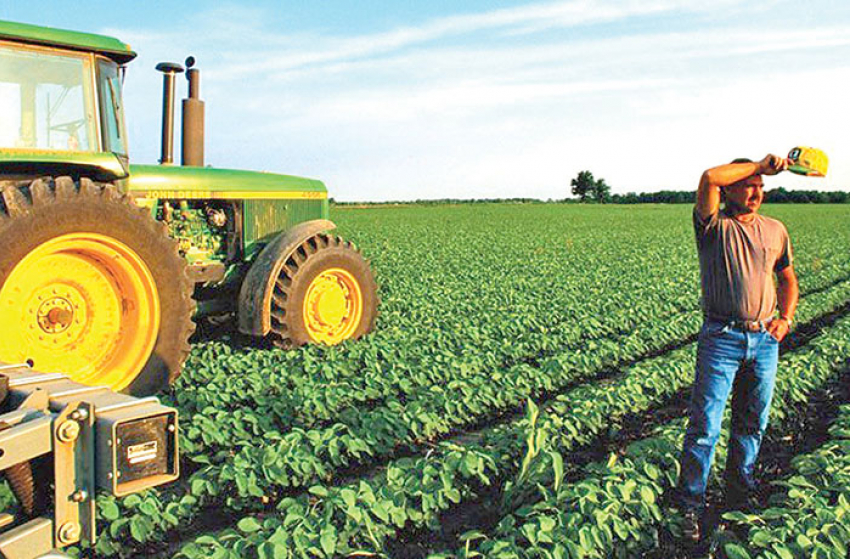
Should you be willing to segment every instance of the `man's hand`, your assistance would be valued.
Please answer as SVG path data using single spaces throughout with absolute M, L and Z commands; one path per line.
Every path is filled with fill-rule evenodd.
M 787 169 L 789 165 L 789 160 L 772 154 L 769 154 L 759 162 L 759 174 L 766 175 L 775 175 Z
M 787 320 L 781 317 L 770 321 L 766 327 L 767 332 L 778 341 L 781 342 L 786 337 L 790 330 L 790 326 Z

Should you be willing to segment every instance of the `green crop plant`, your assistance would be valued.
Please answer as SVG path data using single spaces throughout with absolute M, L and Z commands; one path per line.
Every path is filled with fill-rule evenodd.
M 677 466 L 678 452 L 684 432 L 684 420 L 679 419 L 658 429 L 654 436 L 631 445 L 623 458 L 613 454 L 608 462 L 587 466 L 583 480 L 556 489 L 541 487 L 541 500 L 533 505 L 506 517 L 500 522 L 496 532 L 507 536 L 484 541 L 478 549 L 489 557 L 530 557 L 545 556 L 544 552 L 580 557 L 627 556 L 651 548 L 658 543 L 658 531 L 663 527 L 675 534 L 678 529 L 676 515 L 663 515 L 660 506 L 661 497 L 673 488 L 678 473 Z M 802 401 L 844 366 L 850 343 L 850 319 L 843 319 L 809 346 L 782 359 L 787 374 L 778 379 L 775 396 L 777 429 L 788 423 L 794 409 L 792 403 Z M 723 447 L 719 451 L 718 468 L 722 467 Z
M 569 451 L 579 445 L 590 441 L 603 425 L 598 418 L 605 415 L 610 420 L 629 412 L 647 408 L 664 396 L 674 393 L 686 385 L 693 362 L 693 352 L 691 347 L 676 358 L 669 354 L 643 366 L 639 364 L 617 384 L 581 387 L 565 395 L 545 411 L 535 432 L 542 434 L 540 456 L 546 458 L 538 464 L 546 475 L 539 480 L 539 471 L 529 470 L 537 476 L 527 485 L 537 488 L 542 481 L 554 482 L 558 468 L 553 463 L 569 464 Z M 484 481 L 473 476 L 458 478 L 442 489 L 462 500 L 471 498 L 480 484 L 487 485 L 510 475 L 513 468 L 520 470 L 523 445 L 527 440 L 528 422 L 522 421 L 511 429 L 495 429 L 478 449 L 467 445 L 464 451 L 489 456 L 495 468 Z M 333 526 L 345 549 L 357 549 L 358 542 L 372 552 L 382 549 L 383 545 L 376 547 L 363 530 L 341 525 L 320 514 L 326 524 L 313 525 L 309 519 L 302 529 L 314 535 L 306 540 L 315 543 L 323 527 Z M 406 491 L 395 494 L 395 500 L 409 503 L 411 524 L 426 525 L 434 522 L 442 508 L 431 511 L 430 517 L 420 518 L 419 497 Z M 804 318 L 810 311 L 816 315 L 834 308 L 836 300 L 845 300 L 850 294 L 850 284 L 844 284 L 836 294 L 828 294 L 815 307 L 800 311 Z M 403 461 L 398 462 L 410 472 L 404 479 L 416 479 L 416 471 L 430 463 L 442 463 L 443 452 L 435 453 L 413 464 Z M 264 529 L 252 533 L 249 547 L 268 542 L 264 539 L 279 526 L 279 520 L 268 518 Z M 394 533 L 393 525 L 372 517 L 372 528 L 384 526 L 377 533 L 390 535 Z M 324 507 L 331 506 L 340 499 L 339 489 L 328 487 Z M 208 553 L 220 546 L 208 547 L 209 541 L 206 545 L 189 548 L 189 553 Z M 372 486 L 374 491 L 388 484 L 380 477 Z M 449 446 L 443 451 L 452 454 L 460 450 Z M 515 456 L 516 461 L 505 464 L 505 456 Z M 289 500 L 280 503 L 285 507 L 294 506 Z M 681 426 L 677 424 L 669 430 L 673 434 Z M 660 475 L 661 471 L 650 468 L 650 473 Z M 285 546 L 275 537 L 274 545 Z M 243 541 L 233 533 L 235 543 Z M 566 430 L 565 424 L 575 428 Z M 624 489 L 631 494 L 635 489 Z
M 501 497 L 505 483 L 516 479 L 524 452 L 526 422 L 518 414 L 529 396 L 541 402 L 538 423 L 548 434 L 531 480 L 547 484 L 555 480 L 549 452 L 557 452 L 564 460 L 563 492 L 579 476 L 571 457 L 618 424 L 618 418 L 649 409 L 682 392 L 693 369 L 691 341 L 699 326 L 696 263 L 687 207 L 587 208 L 554 205 L 337 209 L 341 232 L 356 231 L 381 279 L 382 311 L 377 332 L 356 344 L 288 351 L 242 347 L 224 338 L 196 344 L 172 398 L 183 414 L 184 480 L 176 487 L 107 509 L 115 527 L 100 539 L 103 556 L 172 555 L 180 542 L 187 555 L 253 556 L 270 553 L 297 555 L 299 548 L 335 553 L 392 553 L 408 536 L 440 529 L 442 515 L 478 502 L 483 492 Z M 847 222 L 844 209 L 797 207 L 785 217 L 794 240 L 803 297 L 797 322 L 806 323 L 823 313 L 838 312 L 850 297 L 848 249 Z M 532 488 L 505 502 L 503 514 L 540 501 Z M 229 524 L 230 530 L 211 530 L 206 521 L 211 516 Z M 614 235 L 602 243 L 594 231 L 610 223 Z M 434 238 L 426 247 L 417 240 L 426 235 Z M 484 544 L 470 540 L 470 553 Z M 462 435 L 468 428 L 476 431 L 471 440 Z M 615 242 L 615 235 L 631 240 L 628 244 Z M 438 273 L 436 263 L 452 273 Z
M 753 558 L 776 559 L 788 558 L 837 559 L 845 557 L 850 544 L 850 406 L 841 406 L 836 418 L 829 429 L 829 440 L 813 452 L 795 457 L 792 463 L 794 472 L 789 478 L 773 482 L 783 491 L 772 497 L 769 507 L 759 513 L 747 514 L 736 512 L 726 514 L 727 519 L 751 526 L 745 542 L 725 544 L 724 549 L 727 557 L 745 559 Z

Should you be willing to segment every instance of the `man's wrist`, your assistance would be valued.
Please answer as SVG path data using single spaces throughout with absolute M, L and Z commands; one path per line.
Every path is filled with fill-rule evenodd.
M 787 324 L 789 328 L 791 327 L 793 323 L 793 319 L 785 315 L 781 315 L 780 314 L 779 319 L 784 320 Z

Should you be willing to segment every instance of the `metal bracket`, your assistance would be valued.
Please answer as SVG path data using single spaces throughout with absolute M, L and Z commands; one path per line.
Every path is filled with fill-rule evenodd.
M 54 518 L 40 517 L 0 534 L 0 554 L 6 559 L 25 559 L 44 555 L 56 557 L 54 548 L 67 546 L 84 540 L 90 544 L 95 543 L 95 502 L 94 415 L 92 406 L 84 402 L 72 402 L 55 415 L 48 411 L 48 396 L 45 391 L 35 390 L 18 410 L 1 415 L 0 421 L 12 426 L 0 432 L 0 450 L 4 451 L 0 459 L 0 470 L 53 452 L 54 474 Z
M 53 425 L 55 498 L 54 523 L 54 537 L 58 545 L 62 547 L 84 540 L 90 544 L 95 543 L 95 486 L 94 471 L 95 467 L 93 434 L 94 414 L 92 406 L 87 403 L 74 402 L 68 405 L 55 419 Z

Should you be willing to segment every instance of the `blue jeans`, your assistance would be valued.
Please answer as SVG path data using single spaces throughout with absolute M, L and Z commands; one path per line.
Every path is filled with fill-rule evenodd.
M 696 374 L 691 398 L 689 422 L 680 459 L 681 471 L 678 486 L 679 502 L 684 508 L 703 509 L 706 487 L 721 427 L 721 423 L 728 396 L 732 392 L 732 420 L 725 476 L 727 500 L 745 498 L 754 487 L 754 468 L 763 436 L 767 427 L 770 407 L 777 371 L 779 342 L 766 331 L 748 332 L 733 328 L 725 323 L 708 320 L 704 323 L 699 335 Z

